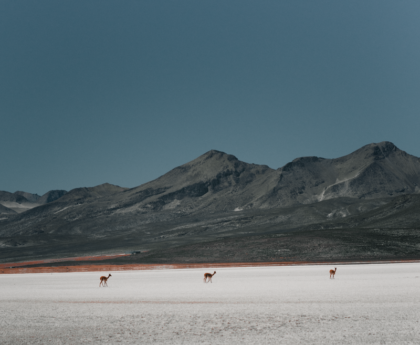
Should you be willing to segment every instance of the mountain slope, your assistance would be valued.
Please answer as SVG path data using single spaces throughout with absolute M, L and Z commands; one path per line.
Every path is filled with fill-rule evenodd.
M 16 211 L 13 210 L 0 204 L 0 215 L 12 214 L 16 214 Z
M 4 191 L 0 191 L 0 202 L 15 202 L 19 203 L 20 202 L 28 202 L 28 200 L 22 195 L 14 193 L 12 193 Z
M 240 161 L 234 156 L 218 151 L 212 150 L 190 162 L 174 169 L 157 179 L 121 194 L 116 199 L 113 208 L 116 212 L 143 212 L 169 210 L 176 212 L 185 212 L 189 213 L 193 210 L 205 209 L 211 211 L 232 210 L 263 195 L 265 191 L 264 184 L 267 178 L 275 171 L 264 165 L 249 164 Z
M 297 203 L 303 204 L 341 197 L 360 198 L 379 198 L 420 192 L 420 159 L 408 154 L 389 142 L 383 142 L 376 144 L 369 144 L 346 156 L 335 159 L 327 159 L 315 157 L 305 157 L 299 158 L 277 170 L 277 183 L 272 191 L 272 195 L 266 197 L 264 203 L 270 206 Z
M 140 224 L 163 221 L 200 213 L 226 212 L 265 209 L 315 203 L 320 201 L 346 197 L 357 199 L 373 199 L 418 192 L 420 183 L 420 159 L 407 154 L 388 141 L 377 144 L 370 144 L 346 156 L 335 159 L 326 159 L 315 157 L 307 157 L 299 158 L 279 169 L 275 170 L 263 165 L 250 164 L 240 161 L 234 156 L 218 151 L 212 150 L 192 161 L 174 169 L 155 180 L 135 188 L 127 189 L 107 184 L 89 188 L 76 188 L 53 202 L 25 213 L 6 224 L 0 227 L 0 233 L 14 232 L 36 231 L 69 233 L 89 231 L 93 232 L 99 227 L 101 232 L 113 231 L 113 224 L 118 223 L 118 229 L 133 229 Z
M 214 211 L 280 207 L 297 204 L 306 204 L 341 197 L 364 199 L 371 198 L 381 198 L 420 192 L 420 159 L 410 155 L 388 142 L 383 142 L 378 144 L 369 144 L 346 156 L 335 159 L 327 159 L 315 157 L 305 157 L 299 158 L 279 169 L 275 170 L 263 165 L 248 164 L 240 161 L 235 157 L 218 151 L 210 151 L 191 162 L 181 166 L 153 181 L 128 191 L 115 206 L 121 212 L 139 212 L 158 211 L 170 209 L 188 213 L 203 209 Z
M 37 201 L 38 204 L 44 204 L 52 202 L 58 199 L 67 193 L 67 191 L 63 190 L 51 190 L 40 197 Z
M 307 229 L 332 228 L 341 228 L 345 227 L 350 228 L 360 227 L 369 228 L 405 228 L 420 229 L 420 194 L 412 194 L 410 195 L 403 195 L 395 197 L 377 207 L 365 211 L 358 214 L 354 213 L 349 217 L 340 217 L 331 218 L 331 222 L 327 223 L 322 223 L 309 226 Z M 334 211 L 343 213 L 346 209 L 342 207 Z
M 24 212 L 38 205 L 36 202 L 30 201 L 23 195 L 27 195 L 30 199 L 32 195 L 36 199 L 36 195 L 28 193 L 23 192 L 19 192 L 11 193 L 4 191 L 0 191 L 0 205 L 10 209 L 18 213 Z
M 36 203 L 40 197 L 38 194 L 34 194 L 26 192 L 20 191 L 18 191 L 12 194 L 16 195 L 23 196 L 27 201 Z
M 52 190 L 43 195 L 42 197 L 37 194 L 27 193 L 28 192 L 19 191 L 12 193 L 0 191 L 0 205 L 4 206 L 18 213 L 22 213 L 38 206 L 42 204 L 48 203 L 58 199 L 66 193 L 66 191 L 60 190 Z
M 276 170 L 264 165 L 249 164 L 239 160 L 234 156 L 218 151 L 212 150 L 152 181 L 131 189 L 105 184 L 89 188 L 77 188 L 48 203 L 19 214 L 0 219 L 0 236 L 11 238 L 26 238 L 32 235 L 31 246 L 37 246 L 37 239 L 51 243 L 59 238 L 82 242 L 91 252 L 108 248 L 128 248 L 140 246 L 144 249 L 165 248 L 229 236 L 304 229 L 347 228 L 378 226 L 384 227 L 397 226 L 400 220 L 408 227 L 417 226 L 419 217 L 416 208 L 420 182 L 420 159 L 405 153 L 388 141 L 376 144 L 369 144 L 346 156 L 335 159 L 312 157 L 299 158 Z M 411 195 L 411 207 L 405 215 L 387 204 L 401 195 Z M 21 249 L 26 246 L 27 240 L 20 240 Z

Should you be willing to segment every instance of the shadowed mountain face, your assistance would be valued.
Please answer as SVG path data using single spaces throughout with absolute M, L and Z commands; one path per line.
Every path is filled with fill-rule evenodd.
M 15 193 L 11 193 L 4 191 L 0 191 L 0 201 L 3 202 L 28 202 L 28 198 L 27 200 L 23 195 L 19 194 L 20 192 Z
M 17 215 L 7 214 L 0 221 L 0 236 L 9 240 L 2 243 L 20 243 L 20 250 L 33 248 L 42 243 L 60 242 L 74 254 L 76 247 L 79 255 L 89 252 L 125 251 L 138 248 L 152 250 L 204 242 L 222 237 L 278 231 L 282 232 L 291 230 L 375 226 L 381 223 L 381 227 L 394 226 L 404 217 L 406 226 L 417 226 L 419 218 L 416 208 L 420 191 L 420 159 L 405 153 L 388 141 L 376 144 L 370 144 L 344 157 L 333 159 L 314 157 L 299 158 L 276 170 L 264 165 L 249 164 L 240 161 L 234 156 L 213 150 L 188 163 L 174 169 L 153 181 L 132 189 L 105 184 L 90 188 L 78 188 L 66 193 L 62 191 L 52 191 L 38 199 L 38 204 L 51 197 L 49 202 Z M 411 194 L 412 198 L 405 203 L 413 206 L 404 213 L 393 205 L 399 196 L 406 197 Z M 64 255 L 57 245 L 46 252 L 52 253 L 56 250 Z M 18 242 L 10 242 L 10 238 L 21 238 Z M 67 245 L 72 241 L 78 243 L 73 246 Z
M 68 192 L 64 190 L 51 190 L 38 199 L 37 202 L 39 204 L 44 204 L 52 202 L 60 198 L 65 194 Z
M 19 196 L 23 196 L 27 201 L 32 202 L 36 202 L 41 198 L 38 194 L 34 194 L 21 191 L 18 191 L 12 194 Z

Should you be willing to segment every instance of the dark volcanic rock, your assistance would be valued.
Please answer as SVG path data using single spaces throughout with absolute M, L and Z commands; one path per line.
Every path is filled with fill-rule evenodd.
M 67 191 L 63 190 L 51 190 L 38 199 L 37 202 L 40 204 L 44 204 L 52 202 L 58 199 L 67 193 Z

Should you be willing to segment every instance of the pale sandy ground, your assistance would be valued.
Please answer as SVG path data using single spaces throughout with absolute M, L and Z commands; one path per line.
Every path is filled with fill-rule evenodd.
M 104 272 L 0 275 L 0 344 L 232 344 L 420 344 L 420 263 L 355 265 L 338 266 L 336 279 L 330 281 L 328 273 L 330 266 L 297 266 L 218 269 L 212 284 L 204 284 L 202 278 L 207 269 L 139 271 L 114 272 L 108 282 L 109 288 L 99 288 L 99 278 Z

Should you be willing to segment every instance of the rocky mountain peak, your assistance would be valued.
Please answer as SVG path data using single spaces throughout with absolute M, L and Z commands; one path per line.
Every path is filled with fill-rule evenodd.
M 18 196 L 20 196 L 24 197 L 27 201 L 32 202 L 37 202 L 38 200 L 41 196 L 37 194 L 34 194 L 22 191 L 16 191 L 16 192 L 12 194 L 14 194 Z
M 43 195 L 43 196 L 39 198 L 37 202 L 40 204 L 44 204 L 52 202 L 58 199 L 67 193 L 67 191 L 63 190 L 51 190 Z
M 393 142 L 384 141 L 379 143 L 373 143 L 363 146 L 363 147 L 347 156 L 345 157 L 350 157 L 356 155 L 361 155 L 365 158 L 374 157 L 375 160 L 382 159 L 387 157 L 394 153 L 403 152 L 392 143 Z
M 234 156 L 221 151 L 215 150 L 211 150 L 198 157 L 197 160 L 213 160 L 218 161 L 222 160 L 233 161 L 238 161 L 237 157 Z
M 400 151 L 393 143 L 386 141 L 375 144 L 371 144 L 372 154 L 374 156 L 380 158 L 384 158 L 388 156 L 393 152 Z
M 291 162 L 288 163 L 284 166 L 278 169 L 278 170 L 286 172 L 289 171 L 293 170 L 295 168 L 302 168 L 308 165 L 319 162 L 320 162 L 326 159 L 314 156 L 308 156 L 306 157 L 300 157 L 295 159 Z

